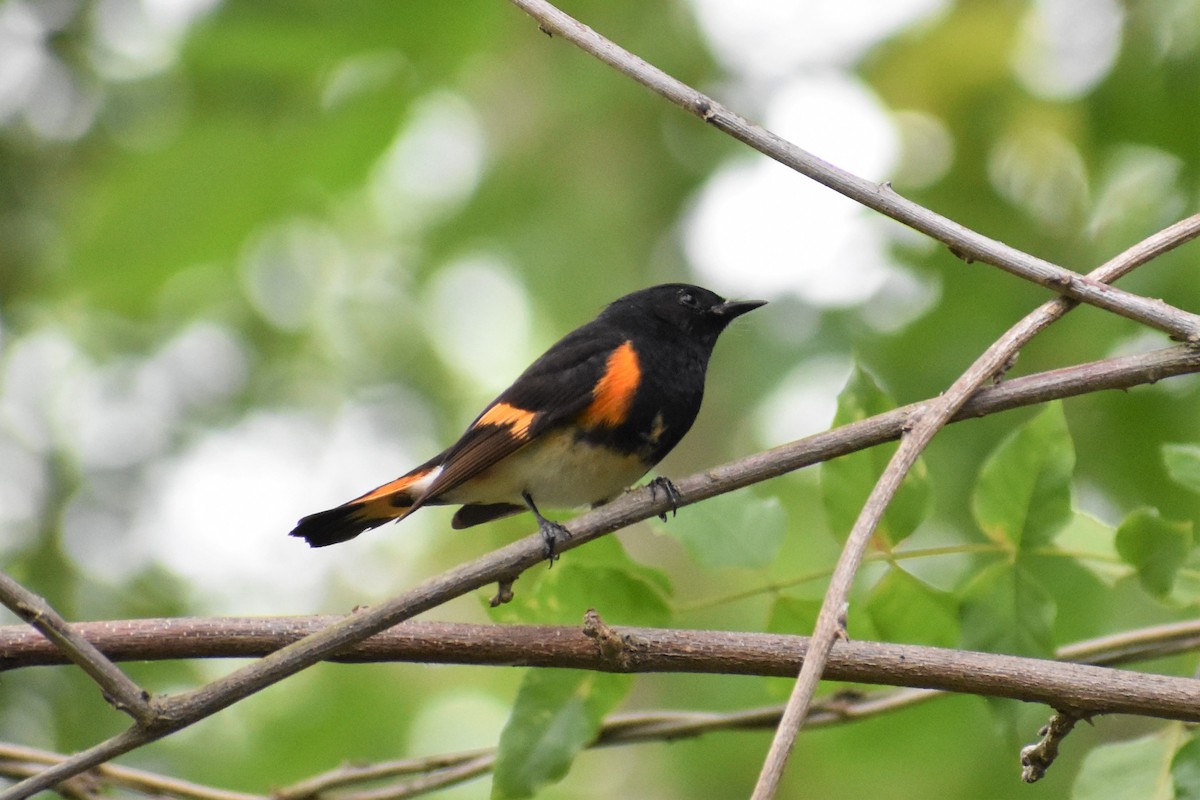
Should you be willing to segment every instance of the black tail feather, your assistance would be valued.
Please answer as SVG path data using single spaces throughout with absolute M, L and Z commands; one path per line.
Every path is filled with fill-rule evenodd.
M 391 521 L 394 517 L 372 518 L 364 514 L 365 504 L 359 503 L 350 503 L 303 517 L 289 535 L 304 539 L 312 548 L 322 547 L 350 540 L 362 533 Z

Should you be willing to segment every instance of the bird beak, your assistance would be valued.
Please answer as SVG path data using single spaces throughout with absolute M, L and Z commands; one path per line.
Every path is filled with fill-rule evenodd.
M 712 313 L 730 320 L 742 315 L 767 304 L 767 301 L 754 300 L 744 301 L 738 301 L 728 300 L 712 308 Z

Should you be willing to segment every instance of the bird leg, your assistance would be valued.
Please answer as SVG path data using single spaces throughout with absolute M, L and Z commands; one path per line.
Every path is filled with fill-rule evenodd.
M 546 557 L 552 566 L 559 556 L 556 549 L 560 543 L 570 538 L 571 534 L 563 525 L 545 518 L 537 508 L 529 492 L 523 492 L 522 497 L 526 504 L 537 519 L 539 527 L 539 532 L 545 544 L 545 551 Z

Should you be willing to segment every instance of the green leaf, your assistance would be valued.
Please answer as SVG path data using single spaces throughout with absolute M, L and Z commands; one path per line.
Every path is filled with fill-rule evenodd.
M 1119 526 L 1116 536 L 1116 548 L 1122 559 L 1136 569 L 1142 586 L 1152 595 L 1163 598 L 1171 592 L 1177 572 L 1184 563 L 1193 546 L 1193 531 L 1191 522 L 1173 522 L 1162 519 L 1156 509 L 1143 508 L 1133 511 Z
M 896 449 L 896 444 L 887 444 L 850 454 L 824 463 L 821 468 L 821 482 L 824 504 L 831 528 L 838 537 L 844 537 L 851 529 L 868 496 Z M 926 466 L 922 460 L 918 460 L 901 486 L 878 527 L 877 534 L 891 547 L 908 537 L 925 518 L 929 507 L 930 488 Z M 839 397 L 834 424 L 840 426 L 894 409 L 896 405 L 867 372 L 857 366 Z
M 1192 734 L 1185 743 L 1177 750 L 1171 763 L 1171 772 L 1174 788 L 1174 800 L 1200 800 L 1200 741 Z
M 768 632 L 796 635 L 809 635 L 815 627 L 821 605 L 821 600 L 807 600 L 784 596 L 779 596 L 773 605 L 769 616 L 767 628 Z
M 1200 577 L 1195 568 L 1180 570 L 1175 576 L 1169 601 L 1170 605 L 1182 607 L 1194 605 L 1200 602 Z M 1191 561 L 1190 566 L 1195 567 L 1195 563 Z
M 985 462 L 974 490 L 972 506 L 976 521 L 987 536 L 994 541 L 1011 546 L 1014 550 L 1027 549 L 1046 544 L 1072 518 L 1070 481 L 1074 463 L 1074 451 L 1060 402 L 1055 402 L 1004 440 Z
M 775 559 L 788 529 L 787 513 L 776 497 L 757 497 L 747 491 L 717 496 L 683 510 L 661 528 L 682 543 L 694 560 L 706 568 L 715 569 L 730 567 L 762 568 L 770 565 Z
M 1019 564 L 1005 561 L 993 564 L 978 574 L 966 587 L 961 600 L 960 613 L 963 646 L 982 651 L 1034 656 L 1049 656 L 1053 651 L 1052 627 L 1056 614 L 1055 601 L 1049 592 Z
M 1173 800 L 1171 775 L 1168 770 L 1173 750 L 1173 738 L 1160 733 L 1130 741 L 1097 746 L 1086 755 L 1073 785 L 1071 796 L 1072 800 L 1113 800 L 1117 798 L 1136 798 L 1140 800 Z
M 596 738 L 602 719 L 624 698 L 632 684 L 632 677 L 627 675 L 572 670 L 530 669 L 523 680 L 511 715 L 501 735 L 494 775 L 492 799 L 531 798 L 541 787 L 559 780 L 566 775 L 575 756 Z
M 1195 492 L 1200 492 L 1200 444 L 1167 443 L 1162 446 L 1162 456 L 1168 475 L 1176 482 Z
M 1100 520 L 1084 512 L 1076 511 L 1070 523 L 1055 536 L 1054 543 L 1057 548 L 1082 555 L 1075 559 L 1076 563 L 1087 570 L 1108 587 L 1114 586 L 1116 582 L 1130 574 L 1129 568 L 1120 563 L 1115 544 L 1116 529 Z
M 647 577 L 648 567 L 623 568 L 585 564 L 575 559 L 563 558 L 533 582 L 527 577 L 514 585 L 515 600 L 491 611 L 497 620 L 508 623 L 526 623 L 580 625 L 587 610 L 595 608 L 605 621 L 612 624 L 664 627 L 670 622 L 671 609 L 657 582 Z
M 625 548 L 620 537 L 616 535 L 608 535 L 592 541 L 585 548 L 575 551 L 581 564 L 593 567 L 610 567 L 624 571 L 653 586 L 664 596 L 671 596 L 673 589 L 670 578 L 662 570 L 644 565 L 631 558 Z
M 898 567 L 893 566 L 873 588 L 867 600 L 866 610 L 880 636 L 891 642 L 925 644 L 934 646 L 953 647 L 959 640 L 956 600 L 951 594 L 937 590 Z

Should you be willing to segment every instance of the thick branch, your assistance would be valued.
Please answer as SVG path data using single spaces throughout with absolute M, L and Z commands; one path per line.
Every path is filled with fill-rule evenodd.
M 586 651 L 581 662 L 575 628 L 556 626 L 506 626 L 416 621 L 412 620 L 351 645 L 328 660 L 349 663 L 408 661 L 433 663 L 590 668 Z M 113 661 L 151 661 L 204 658 L 253 658 L 267 655 L 330 625 L 342 617 L 317 615 L 301 617 L 153 618 L 76 623 L 77 632 Z M 1111 666 L 1161 658 L 1200 649 L 1200 620 L 1191 620 L 1127 631 L 1062 646 L 1055 654 L 1058 660 L 1098 666 Z M 55 645 L 24 625 L 0 626 L 0 672 L 37 666 L 63 665 L 71 662 Z M 721 671 L 715 663 L 684 671 Z M 566 631 L 567 638 L 558 642 L 555 631 Z M 702 638 L 703 630 L 691 633 Z
M 762 633 L 610 627 L 618 646 L 614 652 L 598 646 L 596 640 L 578 627 L 468 624 L 410 621 L 347 648 L 332 659 L 349 662 L 408 661 L 435 663 L 572 668 L 612 672 L 673 672 L 794 677 L 809 647 L 808 637 Z M 1085 715 L 1125 713 L 1200 723 L 1200 680 L 1126 671 L 1106 667 L 919 646 L 855 641 L 836 644 L 824 676 L 832 680 L 959 692 L 1037 702 Z M 113 658 L 260 657 L 327 627 L 336 617 L 277 618 L 157 619 L 83 623 L 80 630 Z M 0 647 L 27 663 L 63 659 L 22 626 L 0 627 Z M 1151 653 L 1180 652 L 1195 646 L 1200 624 L 1191 622 L 1186 631 L 1159 629 Z M 1108 660 L 1108 652 L 1091 647 L 1091 657 Z

